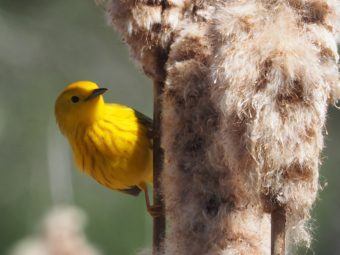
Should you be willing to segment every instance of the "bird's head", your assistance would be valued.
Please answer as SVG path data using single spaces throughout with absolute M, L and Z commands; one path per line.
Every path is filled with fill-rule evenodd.
M 104 100 L 102 95 L 108 90 L 105 88 L 99 88 L 97 84 L 89 81 L 78 81 L 67 86 L 61 93 L 58 97 L 55 104 L 55 113 L 58 124 L 62 132 L 67 134 L 76 128 L 78 124 L 82 123 L 85 124 L 89 123 L 95 119 L 99 113 L 101 108 L 104 104 Z

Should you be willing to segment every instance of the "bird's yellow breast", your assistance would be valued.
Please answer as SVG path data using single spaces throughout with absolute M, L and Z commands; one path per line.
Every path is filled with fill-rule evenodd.
M 152 181 L 152 152 L 150 139 L 147 136 L 147 128 L 140 123 L 135 115 L 133 110 L 124 106 L 113 104 L 106 104 L 103 108 L 94 122 L 90 124 L 79 124 L 72 133 L 67 136 L 71 144 L 76 162 L 78 167 L 94 178 L 101 184 L 113 189 L 125 189 L 143 183 Z

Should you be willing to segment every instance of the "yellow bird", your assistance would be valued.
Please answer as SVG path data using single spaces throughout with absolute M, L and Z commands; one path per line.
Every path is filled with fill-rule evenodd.
M 141 190 L 145 193 L 146 204 L 148 210 L 151 215 L 157 214 L 157 208 L 150 205 L 148 193 L 147 184 L 152 182 L 153 157 L 152 156 L 152 120 L 139 112 L 126 106 L 117 104 L 106 104 L 103 98 L 103 94 L 108 90 L 105 88 L 99 88 L 97 84 L 89 81 L 80 81 L 71 84 L 64 89 L 57 99 L 55 105 L 55 113 L 57 122 L 61 131 L 67 138 L 72 148 L 74 158 L 78 167 L 87 174 L 94 178 L 99 183 L 111 189 L 123 192 L 132 195 L 137 196 Z

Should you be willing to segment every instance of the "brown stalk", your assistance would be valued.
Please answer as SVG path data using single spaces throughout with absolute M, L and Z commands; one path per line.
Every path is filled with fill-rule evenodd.
M 158 216 L 153 218 L 153 255 L 162 254 L 163 243 L 165 236 L 166 221 L 165 220 L 164 206 L 160 180 L 161 174 L 163 170 L 163 165 L 164 153 L 161 147 L 161 116 L 162 108 L 161 99 L 163 91 L 164 86 L 164 82 L 154 81 L 154 105 L 153 128 L 154 135 L 153 140 L 153 165 L 154 169 L 153 176 L 153 203 L 155 207 L 161 207 L 162 214 Z
M 285 208 L 281 207 L 278 207 L 272 212 L 271 217 L 271 254 L 274 255 L 285 255 L 285 241 L 286 235 L 285 237 L 286 227 L 286 215 Z

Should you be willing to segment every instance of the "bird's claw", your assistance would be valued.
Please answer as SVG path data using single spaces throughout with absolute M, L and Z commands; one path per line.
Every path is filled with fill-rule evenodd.
M 150 206 L 147 208 L 148 212 L 153 218 L 160 217 L 164 214 L 162 206 L 158 205 L 152 205 L 154 206 Z

